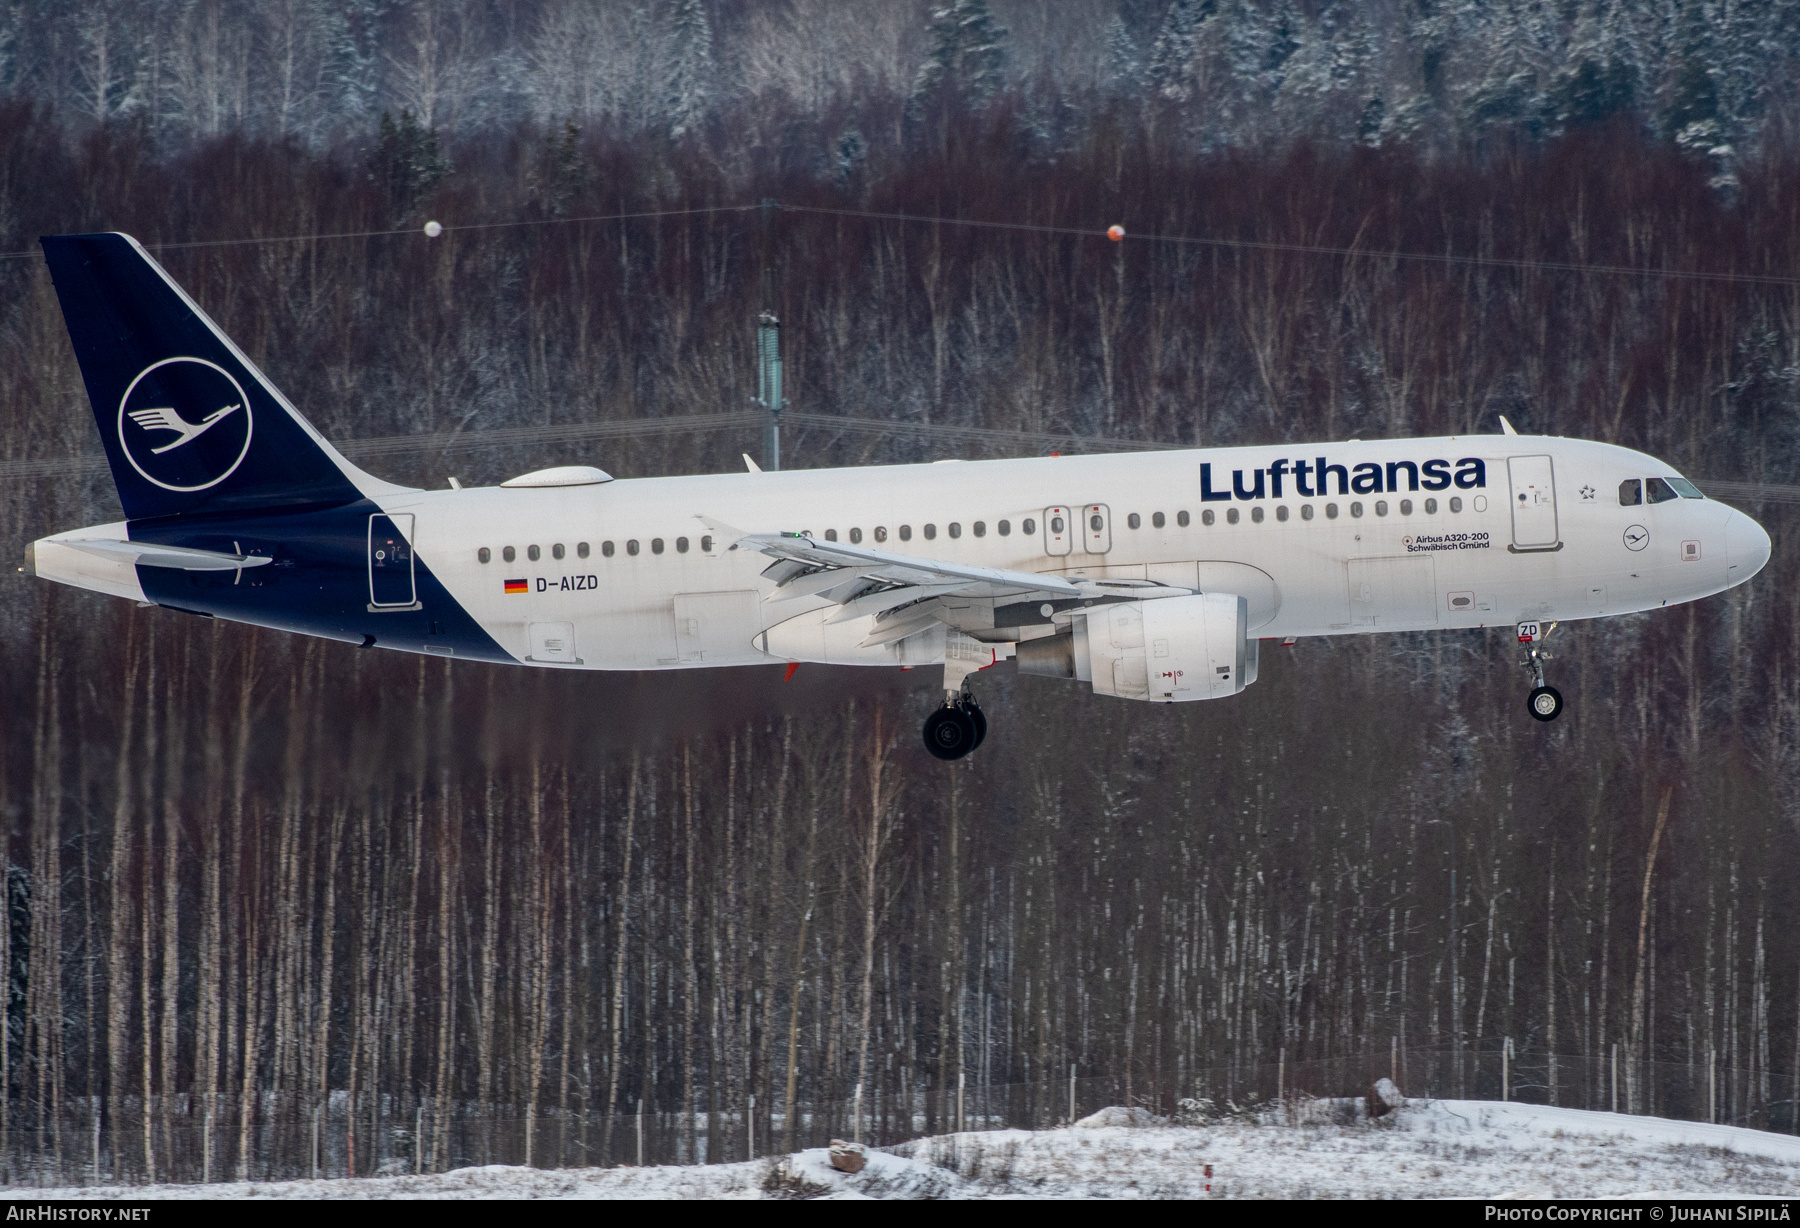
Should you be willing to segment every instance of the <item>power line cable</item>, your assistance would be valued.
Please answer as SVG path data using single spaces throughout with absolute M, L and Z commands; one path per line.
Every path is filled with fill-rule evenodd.
M 1456 266 L 1495 267 L 1525 271 L 1575 272 L 1787 286 L 1800 286 L 1800 277 L 1655 268 L 1405 251 L 1149 233 L 1126 232 L 1117 241 L 1150 242 L 1240 250 L 1428 262 Z M 937 216 L 779 204 L 780 211 L 900 221 L 904 222 L 1098 238 L 1107 236 L 1105 230 L 954 218 Z
M 551 218 L 453 224 L 441 224 L 441 233 L 448 233 L 581 223 L 620 221 L 746 211 L 757 209 L 760 205 L 718 205 L 561 218 Z M 255 237 L 143 244 L 150 251 L 173 251 L 260 244 L 308 242 L 405 235 L 420 236 L 424 234 L 420 226 L 374 230 L 296 235 Z M 0 259 L 22 259 L 40 256 L 40 251 L 31 249 L 0 254 Z
M 1226 250 L 1433 263 L 1451 267 L 1486 267 L 1528 272 L 1560 272 L 1789 287 L 1800 286 L 1800 276 L 1706 271 L 1383 249 L 1126 231 L 1118 241 L 1208 247 Z M 788 204 L 777 201 L 579 216 L 441 225 L 444 233 L 749 212 L 769 207 L 781 212 L 857 218 L 1089 239 L 1109 237 L 1104 229 L 963 218 L 949 216 Z M 307 242 L 422 234 L 418 227 L 375 230 L 146 244 L 148 250 L 173 251 L 256 244 Z M 0 253 L 0 260 L 31 258 L 40 254 L 34 250 Z

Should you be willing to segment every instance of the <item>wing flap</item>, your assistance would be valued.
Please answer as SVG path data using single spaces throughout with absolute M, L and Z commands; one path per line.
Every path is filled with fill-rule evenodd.
M 962 590 L 984 589 L 976 595 L 991 596 L 1040 593 L 1057 598 L 1082 597 L 1082 587 L 1058 577 L 897 554 L 844 543 L 819 542 L 799 534 L 745 534 L 735 545 L 753 549 L 776 558 L 804 562 L 820 568 L 855 569 L 867 578 L 902 585 L 936 585 L 955 581 Z M 837 586 L 827 580 L 812 580 L 811 593 Z M 799 578 L 787 580 L 787 586 L 802 582 Z M 845 576 L 838 583 L 848 582 L 853 577 Z

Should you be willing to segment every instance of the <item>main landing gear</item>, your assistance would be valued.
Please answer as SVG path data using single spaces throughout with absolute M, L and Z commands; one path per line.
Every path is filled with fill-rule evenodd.
M 1543 662 L 1552 657 L 1539 646 L 1558 625 L 1555 621 L 1545 624 L 1534 622 L 1522 622 L 1517 625 L 1518 641 L 1525 649 L 1525 656 L 1521 664 L 1532 677 L 1533 685 L 1527 700 L 1528 711 L 1533 718 L 1542 722 L 1554 721 L 1564 709 L 1564 699 L 1559 691 L 1545 682 Z
M 970 693 L 965 689 L 927 716 L 923 728 L 923 740 L 927 751 L 940 760 L 953 761 L 964 757 L 980 746 L 987 732 L 986 718 Z

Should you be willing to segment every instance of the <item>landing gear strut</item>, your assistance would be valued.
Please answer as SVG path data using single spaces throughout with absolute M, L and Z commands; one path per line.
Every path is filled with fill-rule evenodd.
M 1527 700 L 1528 711 L 1533 718 L 1542 722 L 1554 721 L 1564 709 L 1564 699 L 1559 691 L 1545 682 L 1543 661 L 1553 658 L 1539 646 L 1558 625 L 1555 621 L 1545 624 L 1534 622 L 1520 622 L 1517 628 L 1519 643 L 1524 646 L 1525 656 L 1521 664 L 1531 676 L 1533 684 Z
M 947 698 L 945 705 L 935 710 L 926 718 L 923 728 L 923 740 L 927 751 L 940 760 L 953 761 L 964 757 L 981 745 L 987 730 L 986 718 L 970 693 L 965 689 L 953 697 Z

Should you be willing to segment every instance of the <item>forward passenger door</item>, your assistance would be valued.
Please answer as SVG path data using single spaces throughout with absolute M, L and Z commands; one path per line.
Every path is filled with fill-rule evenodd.
M 1560 544 L 1554 487 L 1552 458 L 1546 455 L 1509 458 L 1508 465 L 1512 507 L 1513 547 L 1515 551 L 1554 550 Z

